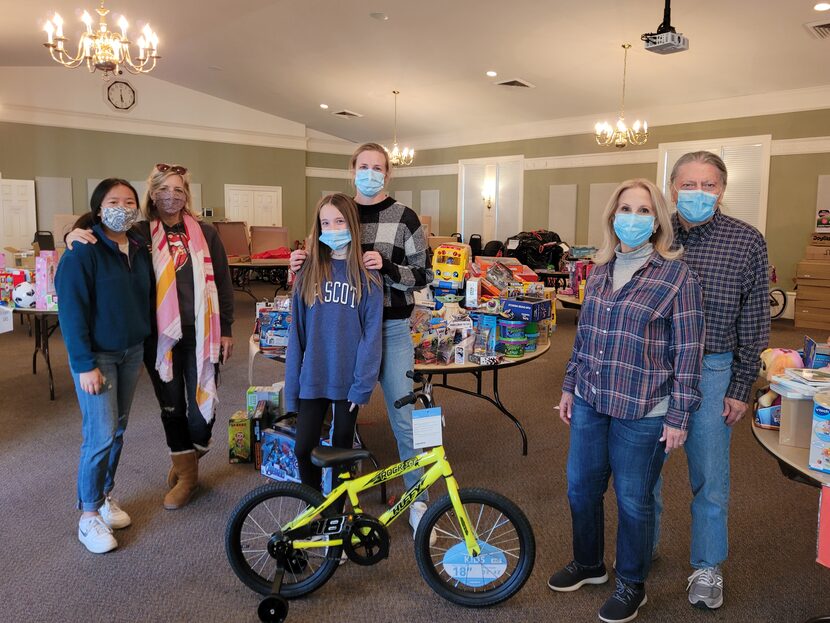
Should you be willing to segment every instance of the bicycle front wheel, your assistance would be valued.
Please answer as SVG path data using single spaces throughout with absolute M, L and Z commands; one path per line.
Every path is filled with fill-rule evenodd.
M 771 319 L 776 319 L 782 316 L 786 307 L 787 300 L 786 293 L 781 289 L 772 289 L 769 293 L 770 311 Z
M 429 508 L 419 524 L 415 539 L 415 555 L 423 578 L 431 588 L 444 598 L 456 604 L 471 607 L 489 606 L 507 600 L 520 590 L 532 572 L 535 559 L 535 539 L 529 522 L 519 507 L 501 495 L 485 489 L 461 489 L 459 495 L 481 547 L 481 555 L 470 560 L 460 525 L 449 495 L 445 495 Z M 430 545 L 430 535 L 435 533 L 434 545 Z
M 232 513 L 227 526 L 225 539 L 226 551 L 231 566 L 239 579 L 247 586 L 258 593 L 266 595 L 271 593 L 276 567 L 276 560 L 269 551 L 268 546 L 274 534 L 310 506 L 318 506 L 324 502 L 324 498 L 320 492 L 299 483 L 273 483 L 254 489 L 242 499 Z M 285 570 L 280 595 L 288 599 L 308 594 L 321 586 L 331 577 L 338 567 L 342 546 L 332 546 L 291 551 Z M 331 507 L 322 514 L 326 516 L 336 515 Z

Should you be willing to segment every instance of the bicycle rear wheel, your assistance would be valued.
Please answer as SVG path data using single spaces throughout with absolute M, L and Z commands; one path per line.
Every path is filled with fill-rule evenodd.
M 787 300 L 786 293 L 781 289 L 776 288 L 769 291 L 769 297 L 771 319 L 776 319 L 782 316 L 786 307 Z
M 310 506 L 319 506 L 325 500 L 320 492 L 299 483 L 273 483 L 254 489 L 242 499 L 232 513 L 227 526 L 225 539 L 226 551 L 232 570 L 246 586 L 263 595 L 270 595 L 276 568 L 276 560 L 269 551 L 268 546 L 274 534 Z M 286 567 L 280 593 L 283 597 L 292 598 L 308 594 L 321 586 L 331 577 L 338 567 L 342 545 L 293 551 Z M 323 516 L 337 515 L 331 507 L 324 512 Z
M 415 539 L 415 554 L 421 574 L 429 586 L 444 598 L 456 604 L 471 607 L 489 606 L 507 600 L 520 590 L 532 572 L 535 559 L 535 540 L 531 526 L 521 509 L 505 497 L 485 489 L 462 489 L 458 493 L 481 545 L 481 555 L 473 560 L 469 559 L 463 535 L 449 495 L 445 495 L 429 508 L 419 524 Z M 430 534 L 435 530 L 435 545 L 430 545 Z

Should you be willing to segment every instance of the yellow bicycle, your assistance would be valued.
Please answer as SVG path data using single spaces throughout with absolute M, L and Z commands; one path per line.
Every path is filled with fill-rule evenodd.
M 320 446 L 313 451 L 312 460 L 316 466 L 335 468 L 342 482 L 327 495 L 298 483 L 271 483 L 249 492 L 234 509 L 227 526 L 225 544 L 231 566 L 244 585 L 265 596 L 258 608 L 259 619 L 268 623 L 282 623 L 288 614 L 288 599 L 303 596 L 321 587 L 338 569 L 342 551 L 354 564 L 374 565 L 388 556 L 390 541 L 387 526 L 401 516 L 419 495 L 443 477 L 449 493 L 429 506 L 418 527 L 414 542 L 415 556 L 423 579 L 438 595 L 461 606 L 485 607 L 507 600 L 520 590 L 532 572 L 535 559 L 535 540 L 531 525 L 519 507 L 500 494 L 484 489 L 459 489 L 443 446 L 436 447 L 415 457 L 353 479 L 349 469 L 360 460 L 372 458 L 365 449 L 342 449 Z M 403 494 L 399 501 L 377 518 L 361 511 L 358 494 L 421 467 L 429 467 L 415 485 Z M 396 402 L 396 407 L 420 401 L 426 408 L 432 407 L 432 384 L 419 373 L 408 373 L 421 387 Z M 345 513 L 341 510 L 346 498 L 352 509 Z

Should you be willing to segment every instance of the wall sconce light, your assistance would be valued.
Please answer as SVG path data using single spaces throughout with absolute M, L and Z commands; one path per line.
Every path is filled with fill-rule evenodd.
M 495 193 L 495 180 L 491 178 L 485 179 L 484 185 L 482 189 L 482 197 L 484 201 L 486 207 L 489 211 L 491 209 Z

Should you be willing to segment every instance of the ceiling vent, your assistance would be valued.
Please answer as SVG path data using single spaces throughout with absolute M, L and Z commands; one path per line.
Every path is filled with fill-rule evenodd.
M 501 86 L 511 87 L 518 88 L 535 88 L 535 85 L 525 80 L 518 78 L 497 82 L 496 85 Z
M 830 39 L 830 21 L 825 20 L 815 22 L 805 23 L 804 26 L 813 37 L 819 39 Z
M 345 109 L 331 113 L 335 116 L 342 118 L 348 119 L 359 118 L 363 117 L 363 115 L 346 109 Z

